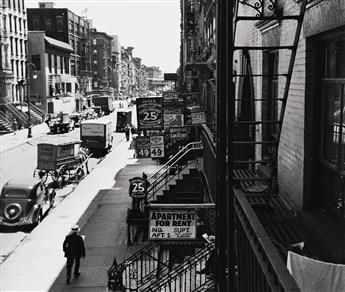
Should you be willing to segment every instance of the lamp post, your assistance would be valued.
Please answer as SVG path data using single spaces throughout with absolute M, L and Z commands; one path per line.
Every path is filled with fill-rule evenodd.
M 36 67 L 33 63 L 29 62 L 27 62 L 27 95 L 28 113 L 28 133 L 27 138 L 32 138 L 32 129 L 31 120 L 30 103 L 30 74 L 28 74 L 29 72 L 29 65 L 32 66 L 33 70 L 33 76 L 32 74 L 33 79 L 37 79 Z

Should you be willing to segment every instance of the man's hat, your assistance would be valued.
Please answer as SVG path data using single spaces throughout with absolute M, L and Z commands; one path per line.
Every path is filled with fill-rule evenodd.
M 80 228 L 79 227 L 78 225 L 75 225 L 70 229 L 74 232 L 78 232 Z

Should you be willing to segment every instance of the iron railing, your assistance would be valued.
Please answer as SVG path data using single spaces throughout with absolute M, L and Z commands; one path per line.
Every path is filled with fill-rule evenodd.
M 202 291 L 199 289 L 210 287 L 208 286 L 213 285 L 213 279 L 204 274 L 200 274 L 196 273 L 204 268 L 205 268 L 206 263 L 212 252 L 214 252 L 215 247 L 213 243 L 210 243 L 205 246 L 192 255 L 186 258 L 183 263 L 172 268 L 169 272 L 165 273 L 158 279 L 154 282 L 141 291 L 142 292 L 168 292 L 177 291 L 181 292 Z
M 139 291 L 139 289 L 148 283 L 156 278 L 161 272 L 164 267 L 167 268 L 169 263 L 169 254 L 164 252 L 163 251 L 159 242 L 151 242 L 143 248 L 139 250 L 130 257 L 118 266 L 122 273 L 122 282 L 127 291 Z
M 148 195 L 147 199 L 150 201 L 155 199 L 155 196 L 158 190 L 168 185 L 169 181 L 171 181 L 174 177 L 178 177 L 179 173 L 188 166 L 188 161 L 184 163 L 180 163 L 185 159 L 187 155 L 193 151 L 203 149 L 202 142 L 201 141 L 197 142 L 192 142 L 183 147 L 183 148 L 164 165 L 154 174 L 148 178 L 150 185 L 148 189 Z
M 237 249 L 236 254 L 237 258 L 238 274 L 237 281 L 238 291 L 250 291 L 254 292 L 267 291 L 277 292 L 281 291 L 290 292 L 300 291 L 296 283 L 287 269 L 286 265 L 271 241 L 251 206 L 243 193 L 235 191 L 235 199 L 234 206 L 235 210 L 236 234 L 236 245 Z

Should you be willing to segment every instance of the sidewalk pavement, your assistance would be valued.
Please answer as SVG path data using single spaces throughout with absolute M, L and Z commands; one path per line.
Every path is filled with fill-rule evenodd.
M 1 271 L 1 278 L 0 291 L 63 291 L 73 289 L 73 291 L 105 291 L 107 282 L 107 272 L 115 255 L 119 263 L 130 255 L 135 247 L 127 247 L 126 242 L 126 213 L 130 203 L 130 199 L 128 195 L 128 179 L 134 176 L 141 175 L 144 170 L 149 175 L 157 170 L 160 166 L 150 159 L 137 160 L 132 158 L 133 150 L 128 150 L 130 142 L 122 142 L 102 161 L 98 167 L 81 181 L 72 194 L 63 200 L 27 237 L 23 242 L 7 259 L 0 267 Z M 85 260 L 81 260 L 81 277 L 73 280 L 70 286 L 65 286 L 65 266 L 66 260 L 63 255 L 62 244 L 65 237 L 69 232 L 72 225 L 78 222 L 81 228 L 81 234 L 85 235 L 86 255 Z
M 28 133 L 28 129 L 27 128 L 23 129 L 17 131 L 16 134 L 12 133 L 5 134 L 0 136 L 0 152 L 4 152 L 12 149 L 26 143 L 34 140 L 49 132 L 50 131 L 46 123 L 40 123 L 42 124 L 34 125 L 32 128 L 32 138 L 27 138 Z

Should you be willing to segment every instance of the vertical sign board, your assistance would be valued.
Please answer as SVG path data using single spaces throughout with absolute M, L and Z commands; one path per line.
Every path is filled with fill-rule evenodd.
M 163 112 L 164 128 L 166 129 L 170 127 L 177 126 L 183 126 L 184 124 L 184 102 L 183 98 L 181 98 L 177 92 L 163 92 Z
M 136 138 L 137 148 L 137 152 L 138 158 L 147 158 L 151 157 L 150 142 L 150 137 L 144 136 L 139 136 Z
M 150 147 L 151 151 L 150 151 L 152 159 L 153 158 L 157 158 L 164 157 L 164 137 L 162 136 L 150 136 Z
M 162 105 L 162 97 L 148 97 L 146 98 L 140 98 L 136 99 L 137 114 L 138 126 L 138 130 L 151 130 L 158 129 L 158 130 L 163 128 Z
M 160 210 L 150 209 L 149 216 L 149 240 L 161 240 L 172 239 L 181 240 L 196 239 L 196 212 L 194 209 L 172 210 Z

